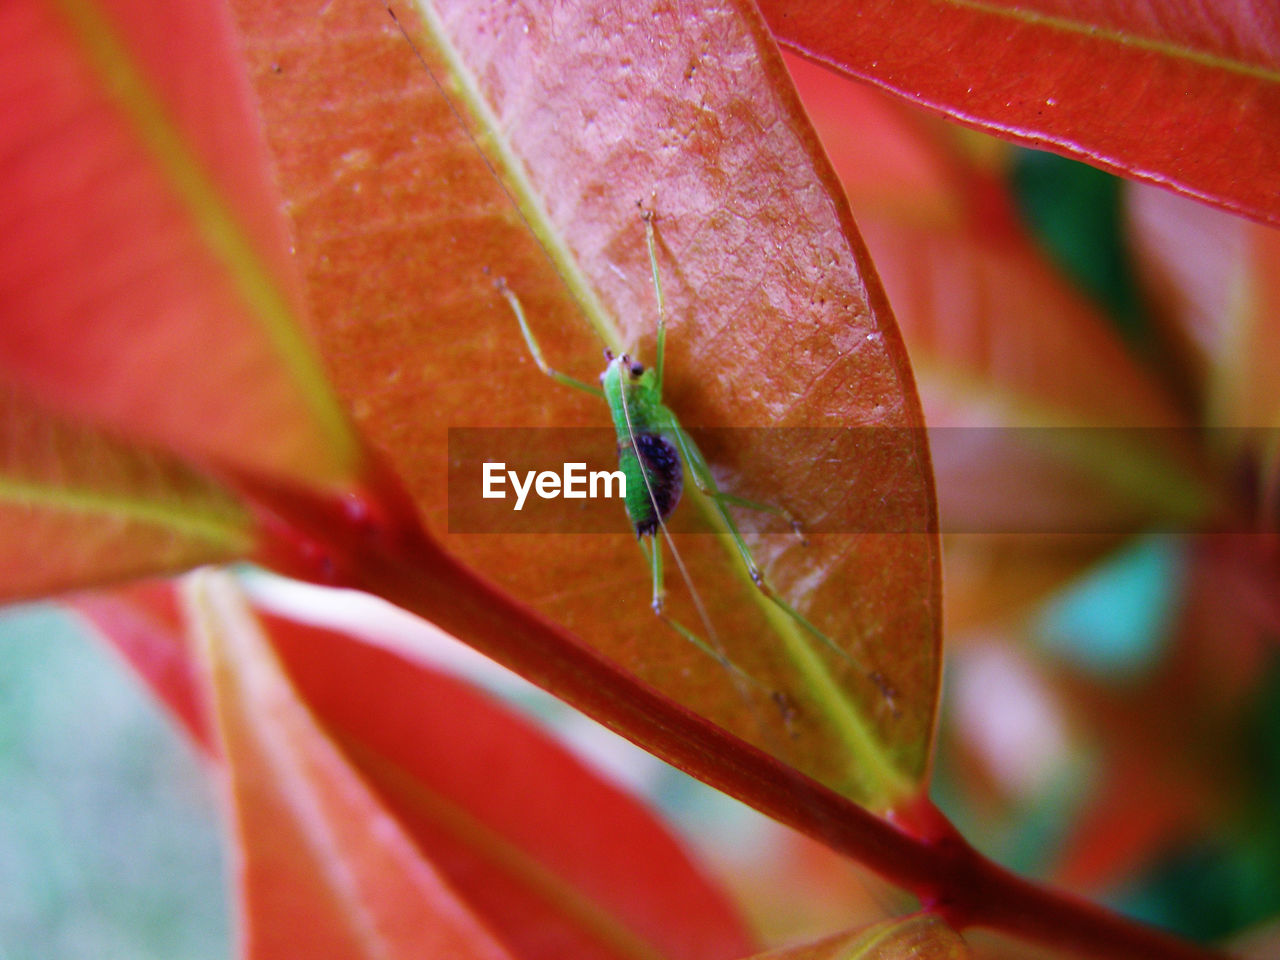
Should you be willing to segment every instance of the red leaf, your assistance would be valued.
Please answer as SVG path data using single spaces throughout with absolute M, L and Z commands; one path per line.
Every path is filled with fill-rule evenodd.
M 837 0 L 762 0 L 761 10 L 780 39 L 810 56 L 965 123 L 1032 146 L 1054 150 L 1126 175 L 1150 181 L 1261 221 L 1280 224 L 1280 66 L 1280 24 L 1270 0 L 1241 0 L 1209 6 L 1190 0 L 1095 2 L 1091 0 L 1035 0 L 1029 3 L 939 3 L 932 0 L 870 0 L 852 9 Z
M 0 206 L 8 212 L 0 240 L 0 376 L 65 414 L 109 426 L 116 434 L 166 446 L 203 462 L 214 461 L 327 486 L 350 481 L 358 468 L 356 447 L 298 326 L 301 302 L 226 12 L 216 3 L 192 0 L 157 5 L 129 0 L 16 0 L 1 11 L 0 100 L 7 119 L 0 131 Z
M 396 823 L 299 701 L 279 667 L 256 620 L 230 580 L 208 575 L 193 580 L 187 594 L 188 614 L 203 651 L 209 700 L 214 704 L 221 754 L 225 759 L 238 848 L 238 875 L 242 917 L 241 956 L 255 960 L 302 956 L 337 960 L 442 957 L 500 960 L 507 955 L 422 856 L 409 835 Z
M 381 804 L 470 908 L 519 957 L 570 957 L 606 960 L 729 958 L 749 954 L 755 945 L 730 904 L 644 806 L 604 782 L 546 736 L 456 680 L 349 637 L 272 617 L 260 624 L 228 615 L 224 631 L 266 630 L 289 671 L 289 679 L 353 769 L 376 789 Z M 75 598 L 74 605 L 127 657 L 200 742 L 212 749 L 200 700 L 208 691 L 193 691 L 193 665 L 170 585 L 155 584 L 122 592 Z M 274 664 L 269 650 L 253 649 L 231 659 L 220 679 L 224 712 L 228 695 Z M 276 801 L 262 799 L 247 779 L 256 768 L 237 751 L 223 758 L 244 788 L 237 795 L 247 821 L 264 816 Z M 264 707 L 255 700 L 241 705 L 251 726 L 304 709 L 301 705 Z M 206 580 L 194 595 L 197 603 L 233 603 L 234 587 Z M 314 727 L 291 748 L 297 756 L 318 755 L 329 743 Z M 253 917 L 266 936 L 288 918 L 279 912 Z M 248 857 L 260 856 L 263 837 L 244 835 Z M 295 811 L 285 814 L 279 832 L 300 830 Z
M 1075 573 L 1121 536 L 1148 521 L 1182 523 L 1204 510 L 1211 498 L 1172 430 L 1095 431 L 1099 427 L 1169 428 L 1185 422 L 1165 390 L 1126 350 L 1104 318 L 1047 260 L 1018 221 L 1000 176 L 998 143 L 983 144 L 847 78 L 794 57 L 787 60 L 799 92 L 831 156 L 896 310 L 910 353 L 930 429 L 942 527 L 948 534 L 948 576 L 944 579 L 947 621 L 954 629 L 983 618 L 1016 616 L 1020 607 Z M 1084 538 L 1080 530 L 1107 532 Z
M 736 914 L 655 819 L 631 798 L 603 782 L 552 741 L 459 682 L 392 654 L 340 635 L 274 619 L 269 624 L 274 643 L 302 695 L 436 865 L 512 951 L 529 958 L 693 958 L 736 957 L 751 953 L 752 943 Z

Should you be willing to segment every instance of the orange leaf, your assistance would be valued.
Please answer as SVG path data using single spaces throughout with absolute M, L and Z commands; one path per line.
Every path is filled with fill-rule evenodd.
M 689 14 L 590 3 L 535 11 L 501 4 L 439 4 L 431 30 L 409 25 L 436 75 L 453 93 L 453 109 L 376 3 L 354 2 L 311 8 L 243 3 L 239 9 L 285 192 L 290 198 L 322 349 L 361 426 L 387 456 L 448 550 L 513 595 L 673 697 L 837 789 L 882 808 L 914 794 L 925 774 L 938 673 L 936 542 L 931 534 L 865 534 L 866 488 L 892 491 L 899 512 L 884 519 L 890 528 L 931 529 L 932 495 L 919 415 L 900 340 L 816 141 L 799 111 L 777 55 L 748 5 L 728 3 Z M 619 508 L 617 536 L 445 536 L 447 439 L 449 427 L 609 424 L 602 404 L 544 379 L 528 359 L 513 315 L 492 284 L 500 273 L 521 299 L 551 364 L 591 380 L 604 344 L 652 359 L 655 308 L 638 199 L 654 209 L 669 321 L 666 396 L 688 424 L 758 427 L 711 453 L 721 486 L 741 496 L 782 503 L 824 534 L 805 548 L 791 535 L 753 538 L 756 557 L 781 594 L 849 652 L 853 664 L 833 655 L 756 591 L 726 540 L 704 536 L 679 540 L 692 579 L 731 658 L 752 679 L 744 684 L 651 615 L 648 571 Z M 855 436 L 788 428 L 892 427 L 893 448 L 868 456 Z M 669 610 L 696 629 L 701 619 L 683 590 L 672 588 Z M 458 117 L 488 151 L 490 171 Z M 654 30 L 678 43 L 650 43 Z

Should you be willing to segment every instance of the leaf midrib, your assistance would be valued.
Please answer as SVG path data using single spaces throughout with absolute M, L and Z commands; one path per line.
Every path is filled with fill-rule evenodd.
M 1196 49 L 1172 41 L 1143 36 L 1133 32 L 1025 9 L 1015 9 L 985 0 L 932 0 L 934 5 L 969 10 L 1033 26 L 1043 27 L 1088 37 L 1148 52 L 1152 52 L 1275 84 L 1280 83 L 1280 70 L 1249 63 Z

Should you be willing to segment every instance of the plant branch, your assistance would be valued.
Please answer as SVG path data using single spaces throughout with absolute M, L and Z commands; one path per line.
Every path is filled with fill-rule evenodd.
M 336 503 L 240 478 L 239 484 L 261 508 L 265 562 L 280 571 L 318 581 L 368 590 L 427 619 L 673 765 L 856 860 L 894 884 L 911 891 L 956 928 L 985 927 L 1096 958 L 1167 960 L 1222 960 L 1226 955 L 1187 943 L 1082 900 L 1029 883 L 978 854 L 926 799 L 893 825 L 661 695 L 455 561 L 417 523 L 412 505 L 400 494 L 392 477 L 373 477 L 367 489 L 378 494 L 359 501 Z M 381 514 L 360 506 L 382 504 Z

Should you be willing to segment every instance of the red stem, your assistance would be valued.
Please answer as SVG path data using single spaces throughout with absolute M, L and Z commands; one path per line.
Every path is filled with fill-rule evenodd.
M 673 765 L 856 860 L 894 884 L 911 891 L 955 928 L 985 927 L 1096 958 L 1171 960 L 1223 960 L 1226 955 L 1190 944 L 1082 900 L 1029 883 L 978 854 L 926 799 L 910 816 L 912 833 L 901 829 L 657 693 L 459 564 L 419 527 L 411 507 L 385 477 L 369 486 L 379 495 L 362 503 L 392 504 L 395 515 L 375 515 L 349 500 L 342 506 L 240 479 L 254 501 L 271 510 L 263 514 L 265 559 L 273 568 L 312 579 L 365 589 L 422 616 Z

